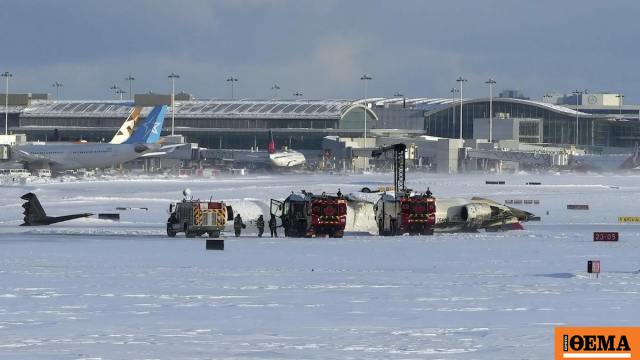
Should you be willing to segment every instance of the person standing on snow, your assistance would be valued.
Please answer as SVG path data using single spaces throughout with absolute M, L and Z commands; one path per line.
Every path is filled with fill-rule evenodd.
M 241 235 L 241 230 L 246 227 L 243 222 L 241 217 L 238 213 L 234 219 L 234 224 L 235 236 L 238 237 Z
M 277 225 L 275 216 L 272 213 L 269 222 L 269 226 L 271 234 L 271 237 L 278 237 L 277 234 Z
M 257 219 L 258 237 L 262 237 L 263 233 L 264 233 L 265 223 L 263 216 L 264 215 L 260 215 L 258 219 Z

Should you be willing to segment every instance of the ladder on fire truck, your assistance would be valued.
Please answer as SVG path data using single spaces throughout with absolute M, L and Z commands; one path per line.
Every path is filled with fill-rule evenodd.
M 394 181 L 396 198 L 405 197 L 410 190 L 406 188 L 405 184 L 406 166 L 405 160 L 406 144 L 402 143 L 397 144 L 382 146 L 373 150 L 371 157 L 378 159 L 384 153 L 392 151 L 394 158 Z

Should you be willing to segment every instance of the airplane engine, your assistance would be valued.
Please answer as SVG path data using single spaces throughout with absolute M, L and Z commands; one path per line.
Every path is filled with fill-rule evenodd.
M 492 215 L 492 210 L 490 204 L 478 203 L 471 203 L 463 206 L 460 213 L 460 219 L 464 222 L 470 222 L 474 223 L 477 222 L 481 222 L 490 219 Z

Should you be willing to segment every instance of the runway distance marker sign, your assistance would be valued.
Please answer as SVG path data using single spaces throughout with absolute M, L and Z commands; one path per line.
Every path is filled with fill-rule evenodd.
M 594 241 L 605 241 L 612 242 L 610 241 L 616 242 L 619 240 L 619 236 L 618 232 L 594 232 Z

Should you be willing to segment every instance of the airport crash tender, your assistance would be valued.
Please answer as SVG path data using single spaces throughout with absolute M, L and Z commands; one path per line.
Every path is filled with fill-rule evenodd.
M 436 200 L 429 190 L 425 193 L 409 192 L 391 194 L 385 193 L 382 195 L 374 206 L 374 210 L 379 230 L 379 235 L 386 236 L 391 236 L 402 235 L 406 233 L 413 235 L 433 235 L 436 218 Z
M 222 202 L 185 199 L 175 204 L 171 204 L 169 210 L 170 216 L 167 222 L 167 235 L 174 238 L 178 232 L 184 232 L 187 238 L 192 238 L 197 236 L 201 236 L 207 233 L 210 238 L 217 238 L 224 229 L 226 224 L 227 220 L 233 220 L 233 209 Z
M 324 193 L 317 195 L 303 191 L 301 194 L 292 194 L 282 202 L 271 198 L 271 214 L 280 220 L 286 237 L 322 237 L 326 236 L 338 238 L 343 238 L 347 220 L 347 202 L 345 198 L 340 195 L 330 195 Z

